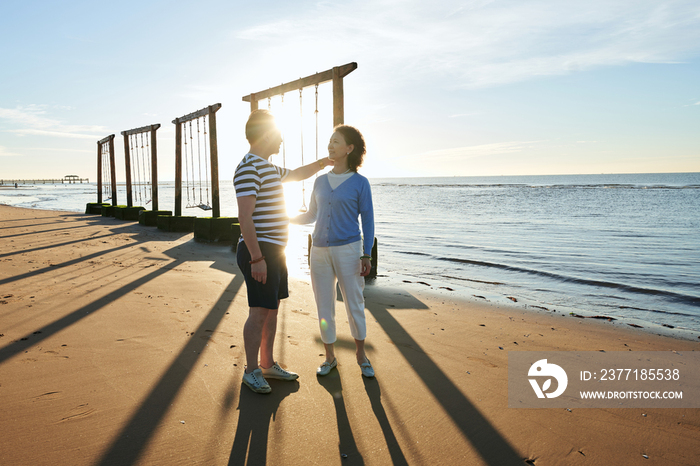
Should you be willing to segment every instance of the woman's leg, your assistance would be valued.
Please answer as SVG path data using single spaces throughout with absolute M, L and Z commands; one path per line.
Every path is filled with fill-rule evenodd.
M 335 273 L 331 259 L 330 248 L 320 247 L 312 247 L 310 255 L 310 271 L 312 286 L 314 292 L 317 308 L 321 338 L 326 348 L 326 356 L 329 357 L 329 345 L 331 358 L 328 362 L 332 362 L 334 356 L 333 345 L 336 340 L 335 305 L 336 295 L 335 286 L 336 278 Z
M 332 363 L 335 358 L 334 349 L 334 345 L 333 343 L 329 344 L 324 343 L 325 353 L 326 362 L 331 363 Z
M 364 278 L 360 275 L 361 267 L 360 254 L 361 256 L 361 241 L 347 245 L 330 248 L 333 249 L 333 263 L 345 306 L 352 337 L 357 341 L 364 341 L 366 337 L 365 302 L 363 294 L 364 286 Z M 364 345 L 361 353 L 364 354 Z
M 365 341 L 363 340 L 359 340 L 355 339 L 356 347 L 356 356 L 358 364 L 362 364 L 363 363 L 368 362 L 368 358 L 366 357 L 365 350 Z

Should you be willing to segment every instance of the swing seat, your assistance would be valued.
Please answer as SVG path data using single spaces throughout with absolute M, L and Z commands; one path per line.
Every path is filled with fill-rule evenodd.
M 212 207 L 208 205 L 204 204 L 199 204 L 201 205 L 194 206 L 206 211 L 211 210 L 212 210 Z

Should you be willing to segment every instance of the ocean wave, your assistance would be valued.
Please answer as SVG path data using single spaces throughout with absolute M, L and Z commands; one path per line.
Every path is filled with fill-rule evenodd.
M 671 301 L 692 305 L 700 306 L 700 297 L 663 290 L 639 287 L 637 286 L 599 280 L 586 279 L 562 275 L 556 273 L 519 267 L 503 264 L 465 259 L 441 257 L 440 260 L 463 264 L 500 269 L 515 272 L 546 277 L 564 283 L 572 283 L 581 285 L 594 286 L 609 288 L 636 294 L 650 295 L 663 297 Z
M 700 189 L 700 184 L 683 184 L 677 185 L 673 184 L 653 183 L 646 184 L 642 183 L 638 184 L 628 183 L 544 183 L 540 184 L 530 183 L 486 183 L 452 182 L 447 181 L 443 182 L 429 183 L 374 182 L 371 186 L 378 187 L 403 188 L 429 188 L 452 189 L 474 188 L 483 189 L 491 188 L 498 189 L 510 188 L 521 189 L 558 189 L 565 190 L 588 189 L 614 189 L 647 190 L 654 189 L 665 190 Z

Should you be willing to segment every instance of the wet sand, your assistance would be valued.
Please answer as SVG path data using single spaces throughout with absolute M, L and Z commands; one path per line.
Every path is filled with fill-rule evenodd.
M 272 395 L 255 395 L 241 383 L 244 361 L 241 330 L 247 315 L 246 290 L 229 245 L 195 243 L 191 234 L 170 233 L 128 222 L 92 215 L 0 207 L 0 393 L 1 407 L 0 464 L 4 465 L 341 464 L 487 464 L 604 464 L 697 464 L 700 457 L 700 409 L 508 409 L 507 367 L 508 351 L 694 351 L 699 344 L 594 321 L 494 305 L 481 299 L 459 300 L 448 291 L 431 292 L 409 287 L 368 286 L 366 290 L 368 326 L 367 348 L 378 378 L 362 378 L 345 318 L 339 318 L 338 368 L 325 378 L 316 378 L 315 369 L 323 360 L 310 284 L 293 278 L 290 297 L 281 305 L 275 355 L 281 365 L 301 374 L 298 382 L 271 381 Z

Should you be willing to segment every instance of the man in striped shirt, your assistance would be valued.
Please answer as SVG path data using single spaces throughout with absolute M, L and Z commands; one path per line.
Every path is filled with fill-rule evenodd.
M 287 242 L 289 221 L 284 200 L 282 182 L 299 181 L 308 178 L 332 162 L 328 158 L 291 170 L 273 165 L 268 160 L 271 155 L 278 153 L 282 142 L 281 134 L 271 113 L 266 110 L 257 110 L 252 112 L 246 125 L 246 137 L 250 145 L 250 150 L 237 167 L 234 178 L 238 207 L 238 215 L 242 237 L 237 250 L 237 262 L 245 278 L 248 295 L 249 315 L 244 327 L 244 344 L 247 363 L 242 381 L 256 393 L 269 393 L 271 389 L 265 378 L 296 380 L 299 375 L 281 368 L 273 358 L 273 348 L 280 300 L 288 297 L 286 257 L 284 252 Z

